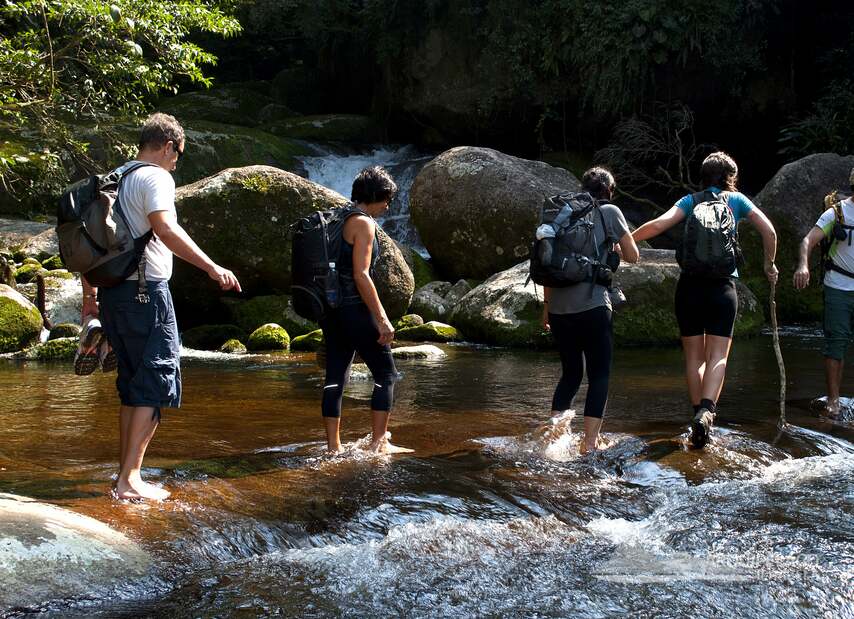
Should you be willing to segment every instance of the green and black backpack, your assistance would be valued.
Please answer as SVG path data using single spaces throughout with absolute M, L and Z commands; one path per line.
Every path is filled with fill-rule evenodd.
M 742 262 L 741 250 L 738 242 L 736 220 L 727 200 L 727 194 L 707 191 L 692 194 L 693 208 L 692 213 L 686 217 L 683 239 L 676 252 L 676 257 L 683 273 L 702 277 L 717 278 L 729 277 Z

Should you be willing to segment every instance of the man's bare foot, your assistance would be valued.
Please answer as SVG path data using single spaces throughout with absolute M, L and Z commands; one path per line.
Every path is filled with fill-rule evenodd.
M 327 446 L 326 455 L 337 455 L 343 453 L 344 449 L 339 443 L 337 446 L 333 446 L 329 445 Z
M 166 490 L 140 480 L 133 482 L 119 479 L 115 487 L 116 494 L 119 499 L 126 500 L 141 499 L 146 500 L 163 501 L 170 496 L 170 492 Z

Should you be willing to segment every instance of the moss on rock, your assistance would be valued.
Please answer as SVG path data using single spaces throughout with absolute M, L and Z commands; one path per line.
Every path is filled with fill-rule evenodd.
M 74 274 L 64 269 L 56 269 L 54 270 L 50 270 L 43 273 L 44 277 L 49 278 L 62 279 L 66 280 L 70 280 L 74 279 Z
M 288 350 L 290 343 L 290 338 L 286 330 L 282 326 L 273 323 L 263 325 L 252 332 L 247 341 L 247 348 L 252 351 Z
M 306 351 L 311 352 L 319 350 L 324 344 L 324 337 L 321 329 L 318 329 L 309 333 L 295 337 L 291 342 L 290 348 L 294 351 Z
M 220 352 L 232 354 L 243 354 L 247 352 L 247 348 L 240 340 L 236 339 L 228 339 L 219 349 Z
M 19 283 L 28 283 L 34 281 L 36 277 L 42 269 L 38 263 L 34 264 L 30 263 L 28 264 L 24 264 L 16 269 L 14 276 L 16 281 Z
M 218 350 L 228 341 L 234 339 L 238 340 L 245 337 L 245 331 L 236 325 L 226 324 L 219 324 L 217 325 L 205 325 L 188 329 L 182 333 L 182 344 L 188 348 L 200 350 Z
M 455 341 L 462 339 L 458 330 L 450 325 L 436 321 L 431 321 L 421 325 L 406 327 L 396 332 L 396 337 L 402 340 L 419 341 L 446 342 Z
M 50 331 L 48 341 L 61 338 L 78 337 L 81 331 L 81 327 L 79 325 L 71 323 L 62 323 L 54 326 Z
M 41 332 L 43 324 L 42 318 L 37 308 L 18 292 L 8 286 L 0 284 L 0 353 L 12 352 L 22 349 L 37 339 Z
M 414 327 L 419 326 L 424 324 L 424 319 L 420 316 L 416 314 L 406 314 L 394 323 L 394 328 L 398 330 L 410 327 Z
M 79 344 L 79 340 L 77 336 L 52 339 L 44 343 L 38 344 L 26 355 L 29 357 L 44 361 L 69 360 L 73 360 Z
M 65 267 L 59 255 L 55 255 L 45 259 L 42 263 L 42 266 L 46 269 L 50 271 L 61 269 L 64 269 Z
M 269 132 L 278 135 L 290 138 L 314 141 L 329 142 L 337 141 L 341 142 L 372 143 L 381 137 L 378 126 L 370 117 L 351 114 L 330 114 L 288 118 L 274 122 L 268 126 Z
M 226 84 L 206 90 L 193 91 L 162 99 L 157 106 L 162 111 L 173 115 L 184 124 L 200 120 L 236 125 L 253 126 L 259 124 L 261 111 L 273 102 L 272 98 L 254 88 L 249 88 L 241 84 Z

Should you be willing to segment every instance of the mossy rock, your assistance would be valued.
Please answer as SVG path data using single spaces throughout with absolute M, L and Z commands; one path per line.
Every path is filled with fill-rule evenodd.
M 188 329 L 181 334 L 182 344 L 189 348 L 199 350 L 208 350 L 213 351 L 218 350 L 228 341 L 234 339 L 242 339 L 245 335 L 245 331 L 236 325 L 226 324 L 220 324 L 216 325 L 205 325 Z
M 439 278 L 431 262 L 426 259 L 413 249 L 409 247 L 401 247 L 404 259 L 412 272 L 414 279 L 414 289 L 417 290 L 430 282 L 438 280 Z
M 281 324 L 289 333 L 295 336 L 307 334 L 318 328 L 316 324 L 301 317 L 293 310 L 291 299 L 289 295 L 262 295 L 245 301 L 241 300 L 225 300 L 226 304 L 234 322 L 243 329 L 246 333 L 250 333 L 260 326 L 269 323 Z
M 41 332 L 43 321 L 38 309 L 18 292 L 8 286 L 0 284 L 0 353 L 11 352 L 21 350 L 38 338 Z
M 27 265 L 36 265 L 34 266 L 39 267 L 43 266 L 37 259 L 30 257 L 28 257 L 23 260 L 22 265 L 26 266 Z
M 68 280 L 74 279 L 74 274 L 64 269 L 53 269 L 55 270 L 50 270 L 43 273 L 44 277 L 49 278 L 61 279 Z
M 27 351 L 27 357 L 43 361 L 73 360 L 79 344 L 79 337 L 65 337 L 50 340 L 44 343 L 38 344 L 31 349 Z
M 247 352 L 247 347 L 237 339 L 228 339 L 219 349 L 220 352 L 232 354 L 243 354 Z
M 431 321 L 420 325 L 403 328 L 396 332 L 396 337 L 401 340 L 418 341 L 443 342 L 457 341 L 462 339 L 458 330 L 450 325 L 436 321 Z
M 200 120 L 234 125 L 255 126 L 259 124 L 261 111 L 273 102 L 272 98 L 253 89 L 244 87 L 239 84 L 225 84 L 209 89 L 184 93 L 161 100 L 158 105 L 159 110 L 173 115 L 184 124 Z
M 59 255 L 57 255 L 46 258 L 42 263 L 41 266 L 50 271 L 55 270 L 62 269 L 66 268 Z
M 290 338 L 286 330 L 282 326 L 273 323 L 263 325 L 252 332 L 247 341 L 247 348 L 251 351 L 263 351 L 288 350 L 290 343 Z
M 313 352 L 319 350 L 325 343 L 322 329 L 318 329 L 309 333 L 295 337 L 291 342 L 290 347 L 292 351 L 302 351 Z
M 266 127 L 269 132 L 284 137 L 311 141 L 330 142 L 371 143 L 380 138 L 380 131 L 376 123 L 370 117 L 351 114 L 330 114 L 324 115 L 302 116 L 275 121 Z
M 82 328 L 79 325 L 71 323 L 62 323 L 54 326 L 50 331 L 48 339 L 49 341 L 62 338 L 79 337 Z
M 221 170 L 259 164 L 272 166 L 285 170 L 299 170 L 302 164 L 296 158 L 301 155 L 309 154 L 307 147 L 301 142 L 272 134 L 255 128 L 235 126 L 202 120 L 192 120 L 185 125 L 187 157 L 182 160 L 174 173 L 176 185 L 185 185 L 215 174 Z
M 41 266 L 37 263 L 35 264 L 29 263 L 18 267 L 14 275 L 15 279 L 18 283 L 27 283 L 35 281 L 36 277 L 42 270 Z
M 394 328 L 398 331 L 402 329 L 412 327 L 416 327 L 424 324 L 424 319 L 420 316 L 416 314 L 406 314 L 394 323 Z

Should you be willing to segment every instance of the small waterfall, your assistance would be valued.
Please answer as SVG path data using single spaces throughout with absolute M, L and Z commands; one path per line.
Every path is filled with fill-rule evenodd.
M 434 156 L 419 151 L 413 146 L 408 145 L 397 148 L 381 147 L 366 153 L 344 155 L 331 152 L 301 158 L 310 180 L 349 197 L 353 179 L 360 170 L 371 165 L 382 165 L 391 173 L 398 185 L 399 191 L 391 205 L 388 214 L 378 221 L 386 233 L 399 243 L 411 247 L 426 257 L 427 254 L 409 217 L 409 192 L 415 178 L 421 169 Z

